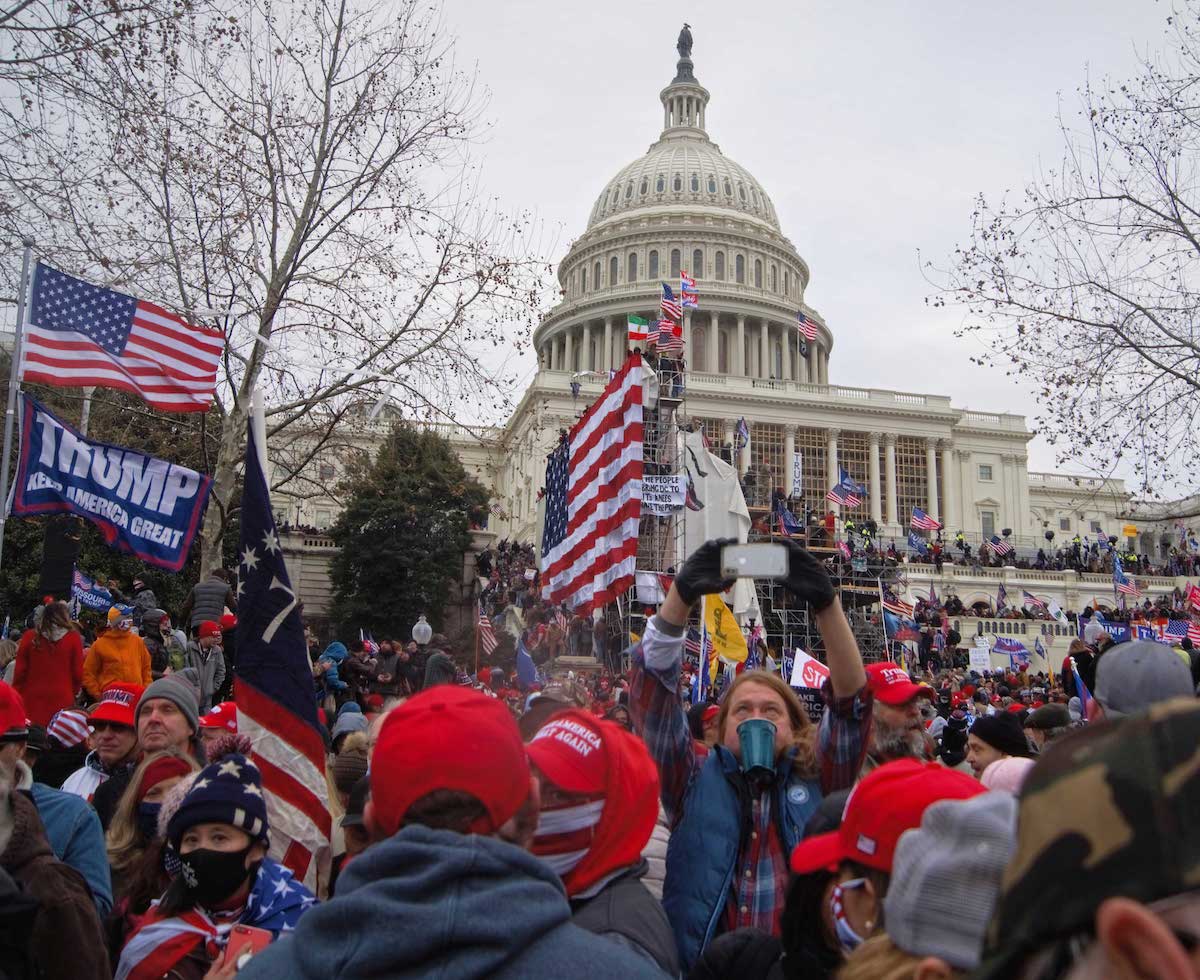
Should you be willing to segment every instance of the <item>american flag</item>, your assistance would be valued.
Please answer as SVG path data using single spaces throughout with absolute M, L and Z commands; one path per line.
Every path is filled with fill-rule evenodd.
M 736 448 L 739 452 L 749 444 L 750 436 L 750 432 L 746 421 L 743 417 L 738 420 L 735 430 L 735 442 Z
M 1124 595 L 1136 597 L 1142 595 L 1135 581 L 1131 579 L 1124 573 L 1122 563 L 1119 556 L 1114 553 L 1113 566 L 1113 581 L 1117 593 Z
M 1200 588 L 1189 582 L 1185 591 L 1185 597 L 1187 608 L 1192 610 L 1200 611 Z
M 827 491 L 826 498 L 829 501 L 839 505 L 851 508 L 858 506 L 861 502 L 861 497 L 859 497 L 851 485 L 844 483 L 839 483 Z
M 943 529 L 943 524 L 934 518 L 930 517 L 923 509 L 914 506 L 910 518 L 910 528 L 917 530 L 937 531 Z
M 807 342 L 811 342 L 815 341 L 817 333 L 816 324 L 811 320 L 802 312 L 797 312 L 798 329 Z
M 615 375 L 606 388 L 549 458 L 546 474 L 545 519 L 542 548 L 543 598 L 556 604 L 565 602 L 574 610 L 584 612 L 606 605 L 634 583 L 643 470 L 643 362 L 635 351 Z
M 998 614 L 1007 607 L 1007 592 L 1005 586 L 999 583 L 997 592 L 996 611 Z
M 1026 590 L 1022 590 L 1022 596 L 1024 604 L 1031 607 L 1042 609 L 1046 609 L 1046 603 L 1031 593 Z
M 1188 625 L 1187 634 L 1188 639 L 1195 645 L 1200 646 L 1200 623 L 1193 621 L 1189 621 Z
M 252 425 L 248 441 L 242 502 L 237 635 L 238 664 L 234 690 L 239 719 L 239 732 L 250 736 L 253 746 L 251 758 L 261 771 L 271 829 L 271 856 L 282 862 L 315 893 L 329 875 L 331 825 L 323 743 L 318 727 L 311 668 L 296 596 L 285 568 Z
M 478 611 L 477 627 L 480 646 L 484 655 L 490 657 L 499 644 L 491 621 L 484 613 L 480 604 Z
M 1200 624 L 1194 624 L 1187 620 L 1170 619 L 1164 629 L 1164 637 L 1180 640 L 1189 635 L 1190 627 L 1195 626 L 1199 634 L 1200 632 Z
M 995 555 L 1002 557 L 1013 552 L 1013 547 L 997 535 L 993 535 L 988 543 Z
M 80 280 L 39 262 L 35 269 L 21 355 L 21 379 L 62 387 L 99 386 L 133 392 L 154 408 L 169 412 L 206 412 L 213 400 L 217 367 L 224 350 L 224 336 L 218 331 L 196 327 L 154 304 Z
M 667 355 L 677 355 L 682 354 L 684 347 L 682 338 L 678 336 L 672 331 L 664 331 L 660 329 L 657 341 L 657 348 L 660 354 Z M 660 320 L 660 324 L 666 322 Z
M 680 301 L 676 298 L 671 288 L 666 282 L 661 283 L 662 289 L 662 297 L 660 303 L 660 307 L 664 316 L 669 319 L 677 321 L 681 319 L 682 313 L 682 309 Z
M 898 616 L 911 619 L 914 615 L 914 606 L 893 596 L 885 596 L 882 603 L 884 609 Z

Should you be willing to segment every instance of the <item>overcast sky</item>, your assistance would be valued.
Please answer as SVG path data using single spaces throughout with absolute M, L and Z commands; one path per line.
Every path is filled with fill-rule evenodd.
M 1168 5 L 1145 0 L 1012 0 L 1004 4 L 935 0 L 770 0 L 745 4 L 701 0 L 680 8 L 620 0 L 591 4 L 545 0 L 447 0 L 447 26 L 458 35 L 457 61 L 475 67 L 490 93 L 491 132 L 478 151 L 486 187 L 509 209 L 534 209 L 558 237 L 555 262 L 582 231 L 597 195 L 619 169 L 646 151 L 662 129 L 658 93 L 674 75 L 676 38 L 684 16 L 693 27 L 695 75 L 712 94 L 705 125 L 722 151 L 756 176 L 773 200 L 784 231 L 812 269 L 806 301 L 822 314 L 835 336 L 829 371 L 833 383 L 947 394 L 959 408 L 1026 413 L 1032 428 L 1031 397 L 997 372 L 968 363 L 979 341 L 953 339 L 962 312 L 930 310 L 921 260 L 940 266 L 967 235 L 974 196 L 1020 189 L 1039 164 L 1052 165 L 1062 154 L 1058 115 L 1074 120 L 1079 104 L 1076 91 L 1088 75 L 1125 77 L 1135 72 L 1139 55 L 1162 47 Z M 1053 451 L 1037 438 L 1030 445 L 1031 469 L 1055 470 Z M 531 352 L 525 356 L 526 376 L 534 370 Z

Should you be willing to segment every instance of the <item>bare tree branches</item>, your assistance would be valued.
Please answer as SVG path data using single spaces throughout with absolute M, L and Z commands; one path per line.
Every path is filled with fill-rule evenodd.
M 214 470 L 214 508 L 205 527 L 205 561 L 215 560 L 244 440 L 245 407 L 254 386 L 267 390 L 269 432 L 276 438 L 301 425 L 323 446 L 352 403 L 385 393 L 412 418 L 456 417 L 468 406 L 507 404 L 507 381 L 484 356 L 526 336 L 548 266 L 534 257 L 533 224 L 528 215 L 506 216 L 480 199 L 469 150 L 480 129 L 482 102 L 473 79 L 457 71 L 437 13 L 413 0 L 378 6 L 347 0 L 247 0 L 148 0 L 140 3 L 81 3 L 67 11 L 40 1 L 19 15 L 11 51 L 0 63 L 0 120 L 11 137 L 0 145 L 0 247 L 31 231 L 57 266 L 122 287 L 226 330 L 229 345 L 220 394 L 223 422 Z

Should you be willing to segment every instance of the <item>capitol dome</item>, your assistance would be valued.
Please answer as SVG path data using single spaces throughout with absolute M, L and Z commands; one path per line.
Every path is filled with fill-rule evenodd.
M 562 259 L 557 272 L 562 298 L 533 332 L 541 370 L 575 373 L 604 372 L 624 361 L 628 316 L 657 319 L 662 285 L 677 289 L 684 273 L 697 281 L 699 307 L 685 311 L 682 322 L 686 358 L 693 373 L 825 385 L 833 337 L 820 315 L 804 302 L 810 270 L 783 231 L 770 196 L 749 171 L 723 154 L 706 129 L 709 94 L 694 76 L 690 34 L 682 38 L 675 76 L 660 93 L 664 128 L 645 154 L 622 168 L 602 189 L 591 210 L 586 228 Z

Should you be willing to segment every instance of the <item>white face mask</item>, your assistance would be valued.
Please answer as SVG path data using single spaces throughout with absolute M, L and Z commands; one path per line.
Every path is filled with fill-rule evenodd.
M 50 641 L 55 643 L 62 639 L 69 631 L 67 628 L 61 627 L 51 627 L 47 630 L 46 634 Z

